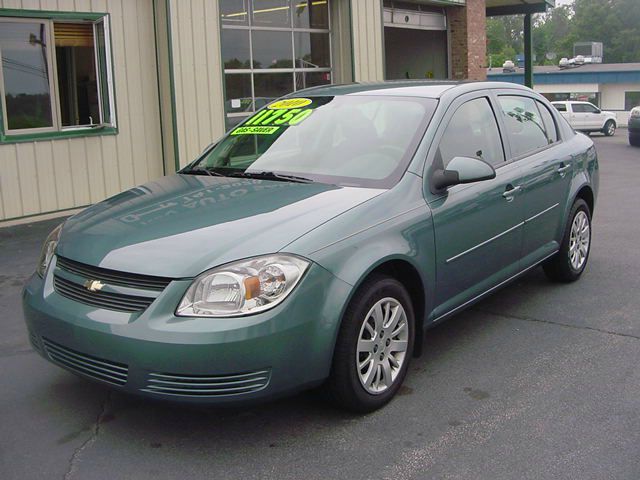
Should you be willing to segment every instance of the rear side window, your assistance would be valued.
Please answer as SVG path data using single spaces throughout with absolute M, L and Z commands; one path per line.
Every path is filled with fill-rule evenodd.
M 553 104 L 553 105 L 558 111 L 563 112 L 567 112 L 567 106 L 564 104 Z
M 495 167 L 505 162 L 505 158 L 497 123 L 492 109 L 487 98 L 483 97 L 469 101 L 459 107 L 448 124 L 439 145 L 438 154 L 442 161 L 443 170 L 453 158 L 461 156 L 481 158 Z
M 549 143 L 554 143 L 558 141 L 557 126 L 553 117 L 550 112 L 545 105 L 539 102 L 536 102 L 538 108 L 540 112 L 546 132 Z
M 499 101 L 504 114 L 511 147 L 513 156 L 518 157 L 542 148 L 549 144 L 545 127 L 540 114 L 536 105 L 536 101 L 528 97 L 514 96 L 500 96 Z

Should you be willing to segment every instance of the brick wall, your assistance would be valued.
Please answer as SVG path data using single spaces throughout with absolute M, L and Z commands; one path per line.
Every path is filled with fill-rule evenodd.
M 451 66 L 452 78 L 458 80 L 486 80 L 486 9 L 485 0 L 467 0 L 466 7 L 449 7 L 447 11 L 448 25 L 451 47 Z

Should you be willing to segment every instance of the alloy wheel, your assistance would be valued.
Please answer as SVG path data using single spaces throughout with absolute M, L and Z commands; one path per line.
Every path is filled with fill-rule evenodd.
M 574 270 L 578 271 L 584 266 L 589 251 L 590 243 L 590 224 L 588 216 L 584 211 L 580 210 L 576 214 L 572 223 L 569 242 L 569 258 L 571 266 Z
M 377 301 L 368 312 L 363 322 L 359 333 L 356 354 L 356 367 L 360 383 L 368 393 L 376 395 L 384 392 L 393 385 L 405 361 L 409 338 L 409 327 L 406 313 L 401 303 L 394 298 L 388 297 Z

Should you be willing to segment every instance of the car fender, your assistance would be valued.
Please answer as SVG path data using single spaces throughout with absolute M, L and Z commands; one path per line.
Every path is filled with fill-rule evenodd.
M 608 121 L 612 120 L 616 126 L 617 129 L 617 118 L 614 113 L 605 111 L 603 111 L 604 116 L 604 120 L 601 126 L 603 130 L 605 126 Z
M 419 275 L 423 287 L 426 306 L 425 310 L 429 310 L 429 302 L 432 297 L 435 278 L 435 245 L 431 212 L 422 195 L 423 178 L 408 172 L 399 185 L 379 196 L 368 201 L 320 226 L 289 245 L 282 250 L 306 257 L 323 267 L 339 279 L 352 286 L 349 301 L 365 279 L 376 269 L 387 262 L 401 261 L 412 267 Z
M 584 187 L 589 188 L 593 195 L 593 203 L 595 207 L 598 192 L 599 180 L 599 166 L 595 148 L 592 143 L 589 147 L 574 160 L 575 164 L 574 174 L 571 180 L 569 190 L 568 201 L 566 202 L 563 214 L 563 220 L 560 224 L 561 231 L 558 233 L 557 238 L 562 239 L 571 209 L 576 199 Z
M 386 265 L 399 261 L 411 266 L 420 278 L 424 301 L 423 313 L 420 319 L 416 312 L 416 322 L 423 328 L 428 324 L 427 319 L 432 308 L 435 282 L 435 271 L 434 240 L 431 215 L 423 214 L 429 208 L 425 205 L 421 212 L 415 210 L 390 221 L 386 228 L 373 228 L 310 255 L 311 259 L 329 271 L 339 279 L 351 285 L 351 290 L 341 310 L 339 325 L 350 302 L 361 286 L 372 273 Z M 409 291 L 414 284 L 409 285 L 401 277 L 400 280 Z M 415 334 L 421 335 L 422 331 L 418 329 Z M 339 328 L 336 328 L 335 334 L 337 338 Z M 358 245 L 366 245 L 366 248 L 359 248 Z M 419 246 L 416 242 L 424 242 Z

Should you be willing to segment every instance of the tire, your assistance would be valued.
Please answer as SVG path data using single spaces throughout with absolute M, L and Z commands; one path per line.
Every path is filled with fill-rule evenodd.
M 336 343 L 330 376 L 323 387 L 324 393 L 332 403 L 341 408 L 359 413 L 367 413 L 380 408 L 389 402 L 397 392 L 405 378 L 412 355 L 415 337 L 415 321 L 412 303 L 409 295 L 401 283 L 391 277 L 375 274 L 365 281 L 351 300 L 345 312 Z M 391 328 L 395 317 L 397 323 L 395 329 Z M 400 351 L 403 345 L 406 350 Z
M 578 280 L 587 265 L 591 244 L 591 212 L 586 202 L 578 198 L 574 203 L 570 212 L 561 245 L 558 252 L 543 264 L 544 272 L 550 280 L 558 282 L 569 283 Z
M 616 123 L 612 120 L 608 120 L 605 124 L 603 128 L 602 133 L 606 136 L 611 136 L 615 135 L 616 127 Z

